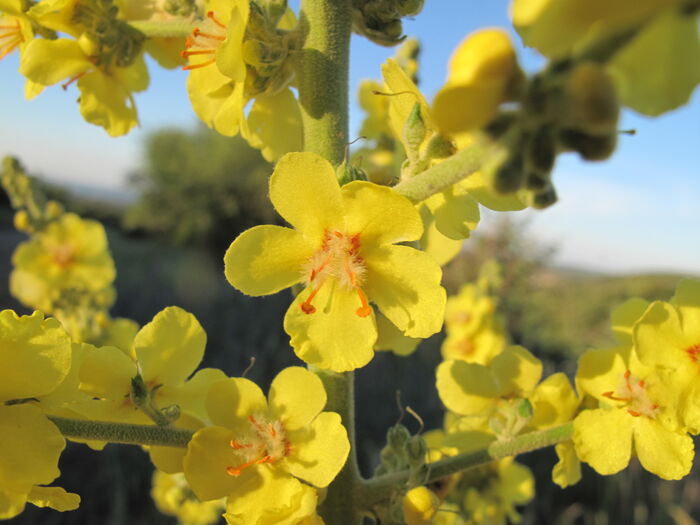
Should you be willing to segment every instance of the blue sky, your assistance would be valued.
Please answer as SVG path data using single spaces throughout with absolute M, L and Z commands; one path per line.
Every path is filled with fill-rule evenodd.
M 612 272 L 671 271 L 700 276 L 700 176 L 696 152 L 700 145 L 700 96 L 697 89 L 689 105 L 653 120 L 626 111 L 620 128 L 636 128 L 637 136 L 622 136 L 618 150 L 612 160 L 601 163 L 582 163 L 573 155 L 559 156 L 554 179 L 561 201 L 543 212 L 522 212 L 516 215 L 529 221 L 532 233 L 558 246 L 558 263 Z M 53 180 L 107 188 L 123 187 L 129 170 L 138 164 L 144 134 L 163 126 L 189 126 L 196 122 L 185 93 L 186 72 L 161 70 L 151 64 L 151 88 L 136 97 L 142 126 L 126 137 L 112 139 L 101 129 L 83 122 L 77 108 L 75 86 L 65 92 L 58 86 L 49 88 L 34 101 L 23 100 L 23 80 L 17 72 L 17 54 L 0 61 L 0 155 L 17 154 L 31 170 Z M 422 89 L 430 99 L 444 82 L 447 62 L 453 49 L 470 31 L 487 26 L 508 27 L 507 0 L 429 0 L 423 13 L 404 24 L 406 33 L 422 40 L 421 70 Z M 351 87 L 364 78 L 380 78 L 380 64 L 394 53 L 394 49 L 383 48 L 354 36 L 351 52 Z M 519 57 L 525 69 L 533 72 L 544 63 L 536 52 L 521 47 L 516 34 L 511 31 L 519 49 Z M 353 97 L 351 112 L 351 136 L 357 133 L 362 116 Z M 482 226 L 487 230 L 494 217 L 488 216 Z

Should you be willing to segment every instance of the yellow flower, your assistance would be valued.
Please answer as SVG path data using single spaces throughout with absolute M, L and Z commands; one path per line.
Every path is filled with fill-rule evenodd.
M 61 38 L 53 40 L 43 39 L 34 39 L 27 46 L 23 53 L 19 71 L 31 81 L 44 86 L 49 86 L 65 81 L 62 86 L 65 90 L 71 83 L 76 82 L 80 93 L 79 101 L 81 114 L 86 121 L 102 127 L 112 136 L 120 136 L 127 133 L 138 124 L 137 110 L 131 92 L 140 92 L 148 87 L 149 79 L 143 55 L 139 55 L 132 64 L 126 67 L 96 65 L 95 45 L 87 34 L 83 34 L 79 40 Z
M 500 29 L 482 29 L 466 37 L 455 51 L 451 59 L 447 82 L 436 95 L 433 105 L 433 118 L 443 132 L 452 135 L 468 132 L 485 126 L 495 115 L 499 106 L 506 101 L 512 98 L 525 77 L 519 67 L 513 46 L 509 37 L 505 31 Z
M 12 310 L 5 310 L 0 313 L 0 448 L 3 452 L 0 456 L 0 519 L 6 519 L 21 513 L 27 501 L 42 506 L 50 506 L 59 510 L 70 510 L 78 507 L 79 497 L 74 494 L 68 494 L 58 487 L 42 487 L 59 476 L 58 459 L 65 446 L 65 440 L 54 424 L 46 418 L 40 407 L 28 400 L 47 395 L 56 389 L 68 374 L 71 364 L 71 343 L 66 333 L 54 319 L 44 319 L 40 311 L 28 316 L 18 317 Z
M 97 348 L 85 357 L 79 373 L 81 391 L 100 399 L 80 408 L 83 412 L 98 419 L 139 423 L 147 423 L 149 419 L 131 402 L 132 382 L 137 376 L 143 382 L 145 393 L 158 410 L 173 405 L 179 405 L 181 415 L 185 413 L 200 419 L 205 419 L 204 399 L 211 384 L 226 377 L 221 371 L 213 369 L 202 369 L 192 376 L 203 357 L 206 341 L 206 334 L 197 320 L 193 315 L 177 307 L 168 307 L 154 316 L 153 320 L 138 331 L 133 342 L 133 358 L 122 350 L 114 347 Z
M 662 11 L 679 5 L 681 0 L 618 0 L 614 2 L 603 0 L 513 0 L 510 11 L 513 22 L 526 46 L 533 47 L 550 58 L 560 58 L 579 48 L 605 37 L 624 31 L 653 17 Z
M 430 490 L 427 487 L 421 486 L 410 490 L 404 495 L 403 506 L 404 518 L 407 525 L 428 525 L 432 523 L 432 519 L 436 512 L 440 503 L 438 497 Z
M 347 434 L 337 413 L 322 411 L 326 403 L 326 394 L 319 377 L 300 367 L 291 367 L 280 372 L 272 382 L 267 400 L 257 385 L 243 378 L 233 378 L 213 384 L 206 401 L 209 417 L 216 426 L 200 429 L 190 441 L 184 463 L 186 477 L 193 490 L 202 501 L 228 497 L 226 521 L 249 524 L 276 523 L 293 524 L 314 513 L 316 505 L 316 492 L 311 486 L 324 488 L 333 480 L 345 463 L 350 448 Z
M 115 277 L 114 263 L 108 250 L 107 241 L 104 229 L 101 224 L 95 221 L 82 219 L 75 214 L 67 213 L 33 236 L 30 240 L 19 245 L 12 257 L 14 268 L 10 276 L 10 292 L 27 306 L 45 311 L 53 311 L 56 301 L 68 290 L 75 289 L 92 293 L 98 293 L 110 286 Z
M 441 400 L 449 410 L 462 415 L 487 415 L 497 407 L 500 397 L 509 399 L 527 397 L 537 385 L 542 373 L 542 363 L 523 347 L 511 346 L 493 358 L 488 366 L 476 363 L 471 363 L 460 360 L 447 360 L 440 364 L 437 370 L 437 387 Z
M 599 400 L 600 408 L 585 410 L 575 418 L 573 439 L 578 457 L 589 464 L 598 472 L 605 475 L 616 473 L 626 467 L 633 451 L 645 469 L 665 479 L 679 479 L 687 474 L 691 467 L 694 454 L 692 440 L 679 420 L 676 407 L 677 395 L 671 382 L 640 362 L 633 351 L 626 360 L 616 349 L 606 350 L 590 350 L 581 357 L 577 374 L 577 383 L 583 392 Z
M 249 295 L 267 295 L 301 282 L 307 285 L 287 311 L 284 325 L 297 355 L 307 363 L 338 371 L 352 370 L 365 365 L 372 357 L 377 334 L 374 311 L 371 302 L 401 331 L 409 337 L 425 338 L 440 330 L 445 301 L 445 290 L 440 286 L 441 272 L 439 267 L 426 253 L 394 243 L 419 239 L 422 229 L 420 218 L 412 203 L 389 188 L 358 180 L 340 188 L 331 164 L 313 153 L 290 153 L 279 161 L 270 180 L 270 197 L 277 210 L 295 229 L 276 226 L 258 226 L 243 233 L 232 244 L 224 257 L 226 277 L 233 286 Z
M 208 525 L 217 523 L 225 507 L 225 502 L 221 500 L 202 502 L 198 500 L 187 483 L 183 474 L 168 474 L 155 470 L 153 477 L 151 495 L 159 511 L 164 514 L 177 517 L 178 521 L 181 525 Z
M 652 304 L 635 326 L 633 335 L 639 357 L 648 366 L 662 368 L 668 377 L 669 385 L 676 389 L 679 395 L 679 409 L 683 420 L 694 435 L 700 431 L 700 387 L 697 380 L 697 375 L 700 370 L 700 281 L 684 280 L 679 283 L 672 304 L 658 301 Z
M 301 114 L 296 100 L 288 86 L 287 69 L 283 64 L 273 81 L 266 81 L 264 86 L 256 86 L 256 76 L 250 74 L 251 66 L 245 59 L 253 54 L 256 42 L 246 38 L 246 31 L 250 16 L 250 6 L 248 0 L 209 0 L 206 4 L 207 17 L 195 30 L 187 42 L 183 56 L 189 59 L 189 64 L 182 69 L 191 71 L 187 83 L 188 94 L 194 110 L 203 122 L 223 135 L 233 136 L 239 133 L 254 147 L 260 149 L 267 161 L 274 161 L 287 152 L 301 149 Z M 293 16 L 283 16 L 278 26 L 281 30 L 294 23 Z M 251 98 L 255 98 L 246 118 L 244 111 Z

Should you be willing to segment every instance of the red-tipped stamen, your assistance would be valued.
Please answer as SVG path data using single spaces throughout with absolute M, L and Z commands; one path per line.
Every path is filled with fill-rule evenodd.
M 224 41 L 225 37 L 202 32 L 199 28 L 195 28 L 193 31 L 193 35 L 196 37 L 200 36 L 204 38 L 212 39 L 220 41 Z
M 215 24 L 224 29 L 228 28 L 227 27 L 227 26 L 218 20 L 215 15 L 213 11 L 207 11 L 206 16 L 212 20 Z
M 207 49 L 209 50 L 197 50 L 193 51 L 183 50 L 180 55 L 184 58 L 188 58 L 189 56 L 196 55 L 207 55 L 214 54 L 216 51 L 212 49 L 211 50 Z
M 86 72 L 82 72 L 72 77 L 66 82 L 61 85 L 61 87 L 65 90 L 73 83 L 80 79 L 81 78 L 86 74 Z
M 372 310 L 368 303 L 367 297 L 362 289 L 356 286 L 356 291 L 360 299 L 362 306 L 355 311 L 357 315 L 363 318 L 369 316 Z
M 608 391 L 610 392 L 605 392 L 601 394 L 602 396 L 610 399 L 616 401 L 628 401 L 632 398 L 628 398 L 620 397 L 615 396 L 613 391 Z
M 300 306 L 302 310 L 306 314 L 311 314 L 316 312 L 316 308 L 310 303 L 314 298 L 320 289 L 320 285 L 312 291 L 309 296 Z
M 23 41 L 23 39 L 19 38 L 15 40 L 10 42 L 5 49 L 0 52 L 0 60 L 1 60 L 19 46 Z
M 252 448 L 252 444 L 242 444 L 238 442 L 235 440 L 231 440 L 230 443 L 230 447 L 235 450 L 238 450 L 246 448 Z
M 213 59 L 205 61 L 201 63 L 188 65 L 181 67 L 183 68 L 181 69 L 186 71 L 201 68 L 209 65 L 215 63 L 215 58 L 213 58 Z

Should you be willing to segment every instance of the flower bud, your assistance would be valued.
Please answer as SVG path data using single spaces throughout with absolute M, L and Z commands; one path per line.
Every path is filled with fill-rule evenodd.
M 533 195 L 532 206 L 537 209 L 543 209 L 548 207 L 552 205 L 556 202 L 558 198 L 554 187 L 550 184 L 549 186 L 538 192 Z
M 546 125 L 540 127 L 531 137 L 528 143 L 528 160 L 531 166 L 536 170 L 540 172 L 547 173 L 553 169 L 556 157 L 556 143 L 552 127 Z
M 421 112 L 421 106 L 419 102 L 416 102 L 407 118 L 406 122 L 404 123 L 403 130 L 404 141 L 408 148 L 408 156 L 411 157 L 418 154 L 419 149 L 426 136 L 426 127 Z
M 523 156 L 521 152 L 517 151 L 511 153 L 501 166 L 496 169 L 493 178 L 493 187 L 498 193 L 505 194 L 513 193 L 519 190 L 523 185 L 525 176 L 523 162 Z
M 405 521 L 407 525 L 427 525 L 432 523 L 432 519 L 440 504 L 440 501 L 434 493 L 424 486 L 420 486 L 412 489 L 407 492 L 403 501 L 403 508 Z
M 561 145 L 567 149 L 578 152 L 583 159 L 591 161 L 598 161 L 605 160 L 611 156 L 615 149 L 617 140 L 617 133 L 613 132 L 605 135 L 592 135 L 573 129 L 566 129 L 561 131 L 558 138 Z
M 28 213 L 24 210 L 20 210 L 15 213 L 14 218 L 14 227 L 19 231 L 27 233 L 31 233 L 33 229 Z
M 44 215 L 47 220 L 52 220 L 56 219 L 66 211 L 61 204 L 56 201 L 51 200 L 46 203 L 44 210 Z
M 604 135 L 616 130 L 619 113 L 619 105 L 615 87 L 612 80 L 602 67 L 591 62 L 585 62 L 576 66 L 568 77 L 565 89 L 567 100 L 567 113 L 566 117 L 569 126 L 593 135 Z

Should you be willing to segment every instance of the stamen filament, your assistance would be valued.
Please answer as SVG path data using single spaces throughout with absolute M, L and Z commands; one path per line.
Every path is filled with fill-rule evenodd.
M 369 316 L 372 310 L 368 303 L 367 297 L 364 292 L 360 287 L 356 287 L 356 291 L 360 299 L 362 306 L 355 311 L 357 315 L 363 318 Z
M 303 312 L 307 314 L 311 314 L 315 312 L 316 308 L 311 304 L 311 302 L 318 292 L 321 286 L 314 289 L 306 300 L 300 305 Z
M 185 71 L 204 67 L 209 65 L 215 63 L 216 58 L 212 58 L 212 59 L 206 61 L 198 64 L 193 64 L 187 65 L 182 67 L 182 70 L 186 70 Z
M 227 26 L 218 20 L 215 15 L 213 11 L 208 11 L 206 15 L 209 18 L 217 25 L 222 28 L 226 30 Z
M 61 87 L 65 90 L 73 83 L 84 76 L 87 72 L 82 72 L 76 75 L 75 75 L 68 80 L 68 81 L 61 85 Z
M 199 28 L 195 28 L 193 32 L 194 37 L 200 36 L 206 38 L 213 39 L 221 41 L 222 41 L 226 40 L 224 36 L 219 36 L 207 33 L 202 32 Z

